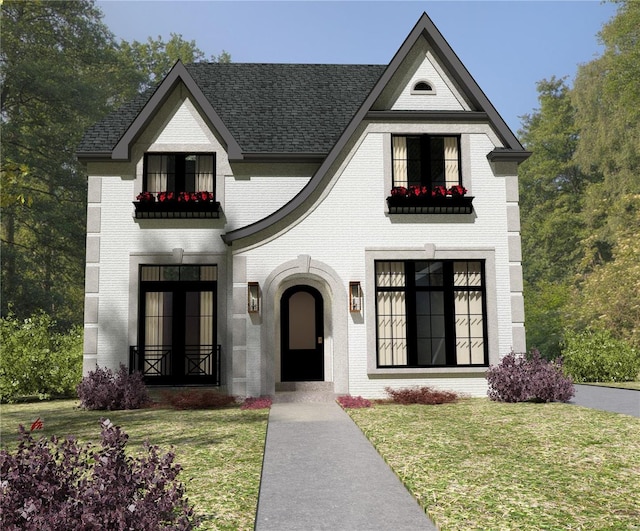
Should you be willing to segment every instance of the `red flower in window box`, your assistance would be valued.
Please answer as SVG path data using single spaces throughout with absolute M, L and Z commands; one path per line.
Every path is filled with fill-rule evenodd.
M 167 202 L 173 201 L 175 196 L 174 197 L 174 192 L 168 192 L 164 191 L 166 192 L 159 192 L 158 195 L 158 201 L 162 203 Z
M 431 195 L 435 198 L 440 197 L 446 197 L 447 193 L 447 189 L 443 186 L 435 186 L 432 191 Z
M 136 198 L 137 201 L 146 202 L 155 202 L 155 198 L 156 199 L 154 194 L 150 192 L 141 192 Z
M 467 191 L 463 186 L 459 185 L 455 185 L 450 188 L 448 192 L 452 197 L 460 197 L 465 195 Z
M 393 187 L 391 191 L 391 196 L 394 197 L 405 197 L 407 194 L 407 189 L 404 187 Z
M 214 195 L 212 192 L 204 191 L 198 191 L 200 192 L 196 192 L 197 200 L 201 202 L 210 202 L 214 200 Z

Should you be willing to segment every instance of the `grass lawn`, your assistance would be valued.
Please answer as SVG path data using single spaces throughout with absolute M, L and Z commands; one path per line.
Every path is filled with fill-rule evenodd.
M 502 404 L 483 399 L 466 399 L 454 404 L 427 406 L 376 405 L 369 409 L 348 410 L 350 415 L 440 528 L 445 531 L 462 530 L 640 530 L 640 419 L 563 404 Z
M 99 419 L 104 416 L 123 428 L 129 436 L 128 449 L 135 454 L 147 437 L 151 444 L 158 444 L 164 452 L 175 446 L 176 460 L 184 468 L 178 477 L 186 486 L 188 498 L 203 521 L 200 529 L 253 530 L 257 504 L 268 415 L 268 410 L 242 410 L 238 407 L 217 410 L 179 411 L 168 409 L 148 409 L 129 411 L 88 411 L 77 409 L 78 400 L 62 400 L 26 404 L 0 405 L 0 434 L 2 448 L 12 448 L 17 440 L 17 427 L 21 423 L 27 427 L 39 416 L 44 420 L 44 429 L 38 435 L 63 437 L 72 434 L 82 441 L 99 442 Z

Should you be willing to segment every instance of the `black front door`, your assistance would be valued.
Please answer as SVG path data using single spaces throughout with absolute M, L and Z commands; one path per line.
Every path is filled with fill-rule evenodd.
M 318 290 L 309 286 L 296 286 L 286 290 L 281 299 L 281 381 L 324 381 L 324 346 L 323 323 L 323 299 Z

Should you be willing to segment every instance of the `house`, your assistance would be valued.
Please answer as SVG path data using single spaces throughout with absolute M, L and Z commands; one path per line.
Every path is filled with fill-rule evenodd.
M 511 350 L 525 351 L 517 166 L 529 156 L 430 19 L 424 13 L 388 65 L 248 64 L 177 64 L 157 86 L 87 130 L 77 153 L 88 171 L 84 372 L 101 365 L 115 368 L 121 363 L 143 372 L 148 384 L 219 384 L 226 392 L 242 396 L 273 395 L 283 382 L 323 381 L 337 393 L 381 398 L 385 387 L 431 386 L 481 396 L 486 394 L 485 369 Z

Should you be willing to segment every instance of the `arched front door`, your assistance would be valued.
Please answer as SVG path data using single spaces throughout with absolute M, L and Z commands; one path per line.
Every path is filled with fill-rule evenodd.
M 324 365 L 323 300 L 319 291 L 309 286 L 295 286 L 285 291 L 281 299 L 281 381 L 324 381 Z

